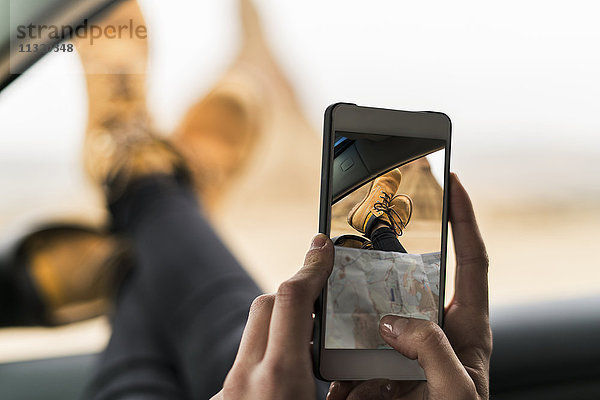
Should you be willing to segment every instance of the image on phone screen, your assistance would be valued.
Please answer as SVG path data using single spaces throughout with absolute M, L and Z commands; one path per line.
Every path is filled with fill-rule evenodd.
M 378 325 L 381 318 L 389 314 L 439 322 L 440 314 L 441 261 L 445 157 L 445 140 L 342 132 L 335 132 L 332 170 L 331 237 L 335 246 L 334 268 L 327 285 L 326 298 L 325 349 L 385 349 L 389 347 L 379 335 Z

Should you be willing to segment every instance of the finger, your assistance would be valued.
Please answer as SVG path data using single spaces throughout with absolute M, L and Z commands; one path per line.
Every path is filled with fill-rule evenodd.
M 387 343 L 403 355 L 411 359 L 416 359 L 424 370 L 427 381 L 427 387 L 430 394 L 438 393 L 443 394 L 446 388 L 453 387 L 453 394 L 447 393 L 445 399 L 464 399 L 476 392 L 473 382 L 457 357 L 444 333 L 438 325 L 430 321 L 392 316 L 385 316 L 380 322 L 380 334 Z
M 249 316 L 243 334 L 236 359 L 236 363 L 256 364 L 260 362 L 264 356 L 266 350 L 268 338 L 270 321 L 275 300 L 275 295 L 270 294 L 266 294 L 258 297 L 254 300 L 250 308 Z
M 358 382 L 352 381 L 336 381 L 331 383 L 329 391 L 326 400 L 346 400 L 348 396 L 352 391 L 358 384 Z
M 210 400 L 222 400 L 223 398 L 223 390 L 220 391 L 212 397 L 211 398 Z
M 314 303 L 325 284 L 333 267 L 333 243 L 324 235 L 320 234 L 314 238 L 309 251 L 306 256 L 304 265 L 296 275 L 280 285 L 276 296 L 269 334 L 269 339 L 266 357 L 272 357 L 278 361 L 287 360 L 293 362 L 301 357 L 309 356 L 307 344 L 311 339 L 313 323 L 312 313 L 314 309 Z
M 457 266 L 454 301 L 478 310 L 488 310 L 488 256 L 476 220 L 470 198 L 455 174 L 451 174 L 450 191 L 450 210 L 449 214 L 454 242 Z

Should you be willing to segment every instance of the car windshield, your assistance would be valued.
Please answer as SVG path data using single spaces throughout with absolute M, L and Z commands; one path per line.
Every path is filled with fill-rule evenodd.
M 598 112 L 600 52 L 592 51 L 600 41 L 595 15 L 540 1 L 503 3 L 484 13 L 477 2 L 378 2 L 367 12 L 361 2 L 276 2 L 256 1 L 272 55 L 285 77 L 286 102 L 271 104 L 278 122 L 266 126 L 263 141 L 256 142 L 255 155 L 242 169 L 236 195 L 228 199 L 230 212 L 221 217 L 222 236 L 266 291 L 272 291 L 302 261 L 306 240 L 317 227 L 322 114 L 328 104 L 338 101 L 400 109 L 442 111 L 453 120 L 452 170 L 457 172 L 472 196 L 490 258 L 490 300 L 493 307 L 600 295 L 600 268 L 591 251 L 600 240 L 600 196 L 598 152 L 600 145 Z M 37 224 L 62 220 L 102 224 L 106 216 L 100 191 L 84 174 L 82 154 L 89 102 L 82 65 L 76 51 L 49 53 L 0 93 L 0 238 L 11 238 Z M 150 55 L 146 97 L 156 131 L 169 138 L 176 130 L 188 109 L 211 89 L 237 56 L 240 30 L 235 2 L 180 0 L 175 8 L 170 1 L 140 0 L 148 24 Z M 0 361 L 101 350 L 110 332 L 104 318 L 49 332 L 35 329 L 0 329 Z M 286 227 L 261 222 L 262 215 L 285 214 Z M 449 246 L 447 297 L 452 293 L 454 256 Z M 353 142 L 344 136 L 334 143 L 336 155 Z M 270 193 L 266 203 L 261 193 Z M 52 339 L 61 344 L 47 346 Z

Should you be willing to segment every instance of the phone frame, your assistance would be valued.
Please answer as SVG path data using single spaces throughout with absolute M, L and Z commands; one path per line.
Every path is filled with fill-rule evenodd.
M 448 221 L 448 188 L 450 164 L 451 122 L 448 116 L 442 113 L 426 111 L 416 112 L 358 106 L 351 103 L 334 103 L 326 109 L 324 118 L 323 151 L 321 178 L 319 226 L 319 232 L 329 236 L 331 227 L 333 146 L 336 131 L 342 131 L 369 134 L 420 138 L 441 139 L 445 141 L 445 156 L 440 271 L 440 297 L 439 324 L 443 327 L 444 309 Z M 315 304 L 314 332 L 312 350 L 314 375 L 322 380 L 365 380 L 379 378 L 398 380 L 425 380 L 424 372 L 416 360 L 410 360 L 392 349 L 328 349 L 324 347 L 327 295 L 325 286 Z

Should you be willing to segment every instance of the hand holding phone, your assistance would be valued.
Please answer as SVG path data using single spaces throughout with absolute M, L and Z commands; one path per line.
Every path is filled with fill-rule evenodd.
M 443 332 L 436 324 L 424 320 L 384 317 L 380 324 L 381 337 L 402 355 L 412 359 L 418 359 L 428 381 L 394 381 L 379 379 L 361 382 L 336 382 L 332 384 L 328 400 L 350 400 L 371 398 L 392 399 L 487 399 L 489 395 L 489 362 L 492 346 L 488 314 L 487 254 L 477 226 L 471 203 L 468 195 L 456 176 L 452 175 L 450 182 L 450 221 L 454 238 L 457 266 L 454 297 L 447 308 Z M 394 333 L 388 334 L 384 324 L 389 324 Z
M 310 372 L 311 366 L 318 375 L 323 361 L 328 363 L 326 372 L 352 371 L 377 378 L 399 376 L 404 380 L 379 379 L 333 382 L 328 400 L 351 399 L 484 399 L 488 397 L 491 338 L 488 317 L 487 282 L 487 255 L 479 233 L 468 195 L 456 177 L 452 176 L 442 197 L 449 195 L 449 212 L 455 244 L 457 271 L 454 297 L 446 309 L 443 324 L 438 325 L 430 308 L 435 291 L 421 286 L 412 287 L 421 290 L 419 297 L 426 302 L 410 309 L 419 314 L 419 319 L 385 316 L 375 326 L 361 332 L 367 334 L 352 342 L 364 348 L 340 348 L 348 338 L 338 337 L 332 342 L 334 351 L 343 353 L 346 360 L 363 360 L 363 364 L 344 364 L 334 357 L 328 359 L 323 350 L 324 334 L 322 330 L 323 302 L 317 304 L 315 315 L 311 316 L 312 304 L 322 289 L 327 288 L 334 262 L 333 245 L 324 235 L 317 236 L 300 272 L 281 285 L 276 295 L 263 295 L 253 304 L 235 363 L 227 377 L 223 390 L 213 398 L 248 399 L 313 398 L 315 386 Z M 404 262 L 422 268 L 419 282 L 436 283 L 435 268 L 428 274 L 424 267 L 428 262 L 435 266 L 433 255 L 419 258 L 409 255 L 381 254 L 376 251 L 366 255 L 366 259 L 378 263 L 400 258 Z M 444 183 L 448 180 L 448 146 L 426 140 L 404 150 L 402 157 L 418 154 L 422 156 L 445 149 Z M 325 219 L 321 219 L 322 226 L 331 223 L 331 199 L 343 197 L 344 191 L 359 185 L 352 178 L 341 185 L 323 186 L 325 199 L 334 194 L 325 204 Z M 400 201 L 395 204 L 397 215 L 391 212 L 386 223 L 388 228 L 406 229 L 411 214 L 405 210 L 408 201 L 400 195 Z M 396 160 L 383 156 L 375 167 L 386 174 L 392 171 Z M 369 224 L 369 215 L 365 213 L 364 226 L 348 221 L 349 225 L 368 230 L 377 229 L 380 218 Z M 443 304 L 443 268 L 440 264 L 437 293 L 439 304 Z M 427 380 L 408 381 L 406 377 L 415 375 L 415 364 Z M 349 238 L 347 244 L 360 247 L 369 244 L 362 238 Z M 314 322 L 313 363 L 309 351 L 310 329 Z M 441 226 L 442 247 L 439 259 L 445 258 L 445 231 Z M 345 172 L 352 168 L 347 158 L 337 165 Z M 383 176 L 367 171 L 363 176 L 366 180 Z M 393 172 L 377 184 L 383 185 L 397 174 Z M 341 154 L 352 148 L 352 143 L 343 143 Z M 380 194 L 383 202 L 391 203 L 393 199 Z M 444 199 L 441 221 L 445 220 L 446 208 Z M 381 340 L 387 347 L 374 349 L 367 346 L 380 346 Z M 391 303 L 395 303 L 395 293 L 390 291 Z M 366 154 L 364 146 L 357 155 Z M 442 316 L 444 310 L 438 309 L 436 314 Z M 384 247 L 397 245 L 389 242 Z M 384 114 L 394 111 L 384 109 Z
M 291 278 L 281 284 L 276 294 L 267 294 L 260 296 L 253 302 L 234 364 L 227 376 L 222 390 L 214 396 L 211 400 L 245 400 L 250 399 L 270 400 L 291 399 L 306 400 L 315 398 L 315 382 L 312 372 L 312 365 L 309 347 L 313 323 L 312 308 L 330 273 L 333 265 L 333 244 L 323 233 L 314 238 L 305 259 L 304 266 Z
M 444 334 L 435 324 L 425 321 L 411 320 L 397 337 L 382 335 L 390 345 L 405 356 L 419 359 L 428 381 L 394 381 L 379 379 L 361 382 L 336 382 L 332 384 L 328 400 L 391 399 L 487 399 L 489 390 L 489 359 L 491 352 L 491 336 L 488 319 L 487 292 L 487 259 L 468 195 L 455 177 L 451 179 L 450 219 L 454 235 L 457 264 L 455 296 L 446 311 Z M 325 284 L 333 264 L 332 244 L 321 234 L 316 239 L 305 260 L 305 265 L 298 274 L 284 284 L 277 295 L 263 295 L 253 303 L 235 363 L 227 377 L 223 389 L 212 399 L 314 399 L 314 382 L 311 372 L 312 365 L 307 344 L 309 339 L 312 320 L 310 313 L 312 303 Z M 394 326 L 394 321 L 384 318 L 382 322 L 389 322 Z

